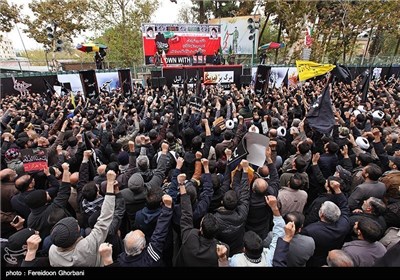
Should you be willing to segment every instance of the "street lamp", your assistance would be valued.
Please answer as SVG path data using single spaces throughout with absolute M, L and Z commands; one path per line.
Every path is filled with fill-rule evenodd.
M 252 40 L 252 51 L 251 60 L 251 64 L 253 67 L 255 48 L 256 30 L 258 30 L 260 26 L 260 20 L 258 19 L 254 20 L 253 18 L 248 18 L 247 22 L 248 24 L 249 34 L 250 32 L 249 40 Z

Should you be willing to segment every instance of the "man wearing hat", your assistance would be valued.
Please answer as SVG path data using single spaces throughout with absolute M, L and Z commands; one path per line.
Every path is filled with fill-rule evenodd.
M 80 229 L 77 220 L 71 217 L 64 218 L 57 223 L 53 228 L 50 235 L 53 244 L 50 248 L 49 253 L 49 258 L 51 266 L 56 267 L 87 266 L 101 266 L 100 258 L 98 251 L 100 244 L 104 242 L 107 236 L 109 228 L 113 218 L 115 205 L 114 182 L 116 178 L 116 173 L 111 170 L 107 172 L 107 186 L 106 193 L 99 218 L 89 235 L 84 238 L 80 236 Z
M 28 227 L 34 228 L 39 231 L 42 238 L 44 238 L 50 234 L 51 226 L 48 221 L 48 217 L 58 208 L 66 208 L 71 191 L 69 164 L 63 163 L 62 167 L 63 171 L 62 183 L 60 188 L 53 202 L 49 203 L 50 197 L 46 191 L 42 189 L 34 190 L 29 193 L 25 198 L 25 201 L 31 210 L 31 212 L 28 217 L 27 223 Z
M 20 158 L 20 150 L 17 148 L 10 148 L 5 152 L 4 156 L 7 166 L 7 167 L 16 171 L 18 175 L 22 175 L 24 173 L 24 169 L 23 164 Z

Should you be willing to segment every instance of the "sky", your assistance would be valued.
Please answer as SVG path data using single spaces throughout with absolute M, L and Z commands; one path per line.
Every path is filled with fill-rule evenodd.
M 178 13 L 181 7 L 186 6 L 191 6 L 191 0 L 177 0 L 177 4 L 170 2 L 170 0 L 160 0 L 160 5 L 155 13 L 152 18 L 152 22 L 159 23 L 174 23 L 178 22 Z M 18 51 L 24 49 L 23 44 L 24 42 L 26 50 L 33 49 L 38 49 L 42 48 L 42 44 L 37 43 L 34 39 L 27 37 L 27 35 L 23 33 L 24 25 L 20 23 L 8 34 L 9 39 L 13 42 L 14 48 Z M 14 3 L 18 5 L 23 5 L 22 15 L 28 15 L 30 11 L 28 4 L 33 1 L 29 0 L 8 0 L 9 3 Z M 78 37 L 73 39 L 74 43 L 77 44 L 85 41 L 87 36 L 88 38 L 94 34 L 88 32 Z

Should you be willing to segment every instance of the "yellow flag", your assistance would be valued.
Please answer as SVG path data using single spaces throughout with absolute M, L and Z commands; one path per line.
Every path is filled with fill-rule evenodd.
M 249 184 L 253 181 L 254 177 L 255 173 L 254 175 L 254 169 L 251 167 L 249 167 L 248 170 L 248 180 Z M 240 164 L 231 172 L 231 188 L 232 186 L 233 179 L 235 175 L 238 170 L 238 168 Z
M 310 61 L 300 60 L 296 60 L 296 65 L 300 81 L 303 81 L 317 76 L 322 75 L 330 71 L 336 67 L 335 65 L 331 64 L 321 64 Z
M 74 96 L 72 92 L 70 92 L 71 105 L 72 104 L 75 110 L 76 107 L 75 100 Z

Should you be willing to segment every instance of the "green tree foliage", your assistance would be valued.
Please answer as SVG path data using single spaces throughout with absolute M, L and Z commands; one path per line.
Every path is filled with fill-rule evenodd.
M 0 31 L 5 32 L 10 32 L 15 24 L 19 22 L 20 21 L 19 14 L 21 7 L 14 4 L 10 5 L 7 1 L 8 0 L 0 0 L 0 12 L 1 10 L 0 17 Z
M 23 18 L 23 23 L 27 25 L 28 29 L 24 29 L 28 36 L 34 39 L 39 43 L 42 43 L 50 49 L 54 49 L 54 40 L 48 40 L 46 27 L 50 25 L 55 26 L 53 30 L 55 40 L 56 39 L 62 39 L 63 41 L 70 40 L 81 32 L 86 30 L 90 23 L 86 20 L 85 16 L 88 10 L 88 1 L 84 0 L 48 0 L 40 1 L 34 0 L 28 5 L 32 12 L 33 13 Z
M 118 66 L 130 66 L 143 62 L 143 48 L 140 28 L 142 23 L 151 22 L 151 16 L 158 7 L 158 0 L 153 0 L 149 1 L 143 0 L 106 0 L 102 1 L 96 1 L 90 2 L 91 17 L 97 30 L 104 33 L 95 40 L 108 45 L 107 54 L 107 61 L 118 61 Z
M 192 8 L 193 7 L 185 6 L 180 9 L 178 13 L 178 22 L 185 23 L 192 23 L 196 22 L 195 17 L 196 19 L 196 15 Z
M 280 0 L 274 1 L 264 0 L 265 16 L 269 15 L 274 19 L 273 24 L 282 28 L 283 40 L 286 44 L 286 48 L 279 52 L 280 58 L 286 57 L 288 62 L 293 63 L 295 59 L 299 59 L 304 45 L 304 38 L 305 24 L 312 25 L 313 31 L 312 60 L 332 63 L 337 62 L 346 63 L 355 56 L 354 52 L 361 49 L 357 42 L 357 37 L 361 32 L 372 29 L 368 51 L 370 56 L 374 57 L 380 55 L 392 55 L 396 53 L 396 47 L 400 37 L 399 19 L 400 13 L 400 1 L 394 1 L 292 1 Z
M 207 23 L 208 18 L 213 18 L 241 16 L 246 16 L 251 14 L 257 1 L 207 1 L 209 0 L 202 1 L 196 0 L 192 0 L 193 7 L 192 8 L 192 13 L 194 14 L 195 22 L 198 23 Z

